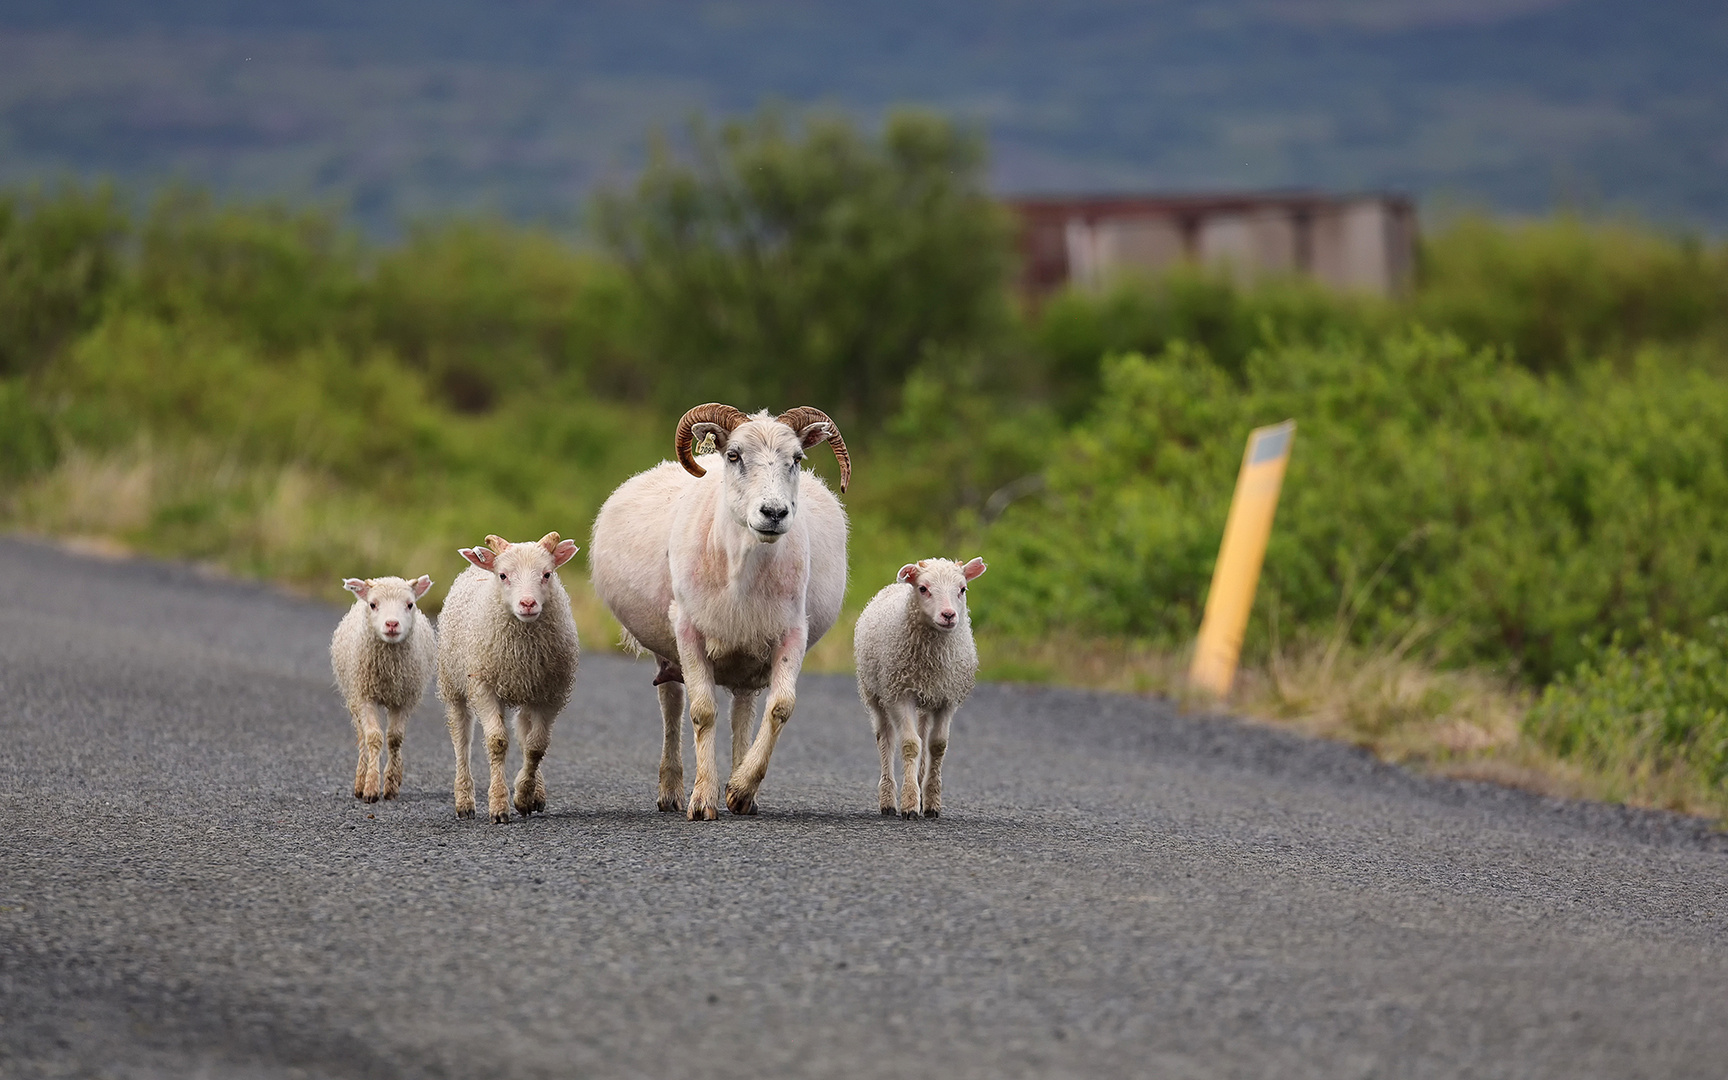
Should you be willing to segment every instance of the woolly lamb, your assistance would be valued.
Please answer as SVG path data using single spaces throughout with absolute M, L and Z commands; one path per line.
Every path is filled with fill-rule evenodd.
M 690 820 L 712 820 L 718 815 L 719 789 L 714 740 L 716 686 L 731 690 L 732 770 L 725 792 L 726 806 L 735 814 L 755 814 L 756 797 L 781 730 L 792 714 L 803 655 L 837 620 L 846 583 L 846 515 L 837 498 L 817 476 L 800 467 L 807 449 L 828 441 L 840 463 L 842 493 L 850 476 L 849 456 L 836 424 L 818 409 L 800 406 L 774 417 L 712 402 L 692 409 L 679 422 L 674 440 L 679 464 L 665 463 L 625 481 L 607 501 L 595 521 L 589 561 L 595 590 L 625 630 L 625 642 L 659 659 L 656 679 L 664 731 L 657 806 L 663 811 L 677 811 L 683 792 L 681 733 L 686 682 L 696 751 L 696 775 L 689 797 Z M 763 718 L 753 743 L 745 741 L 758 694 L 768 689 Z M 712 436 L 716 452 L 697 458 L 692 451 Z
M 879 804 L 882 815 L 895 814 L 895 788 L 891 764 L 893 743 L 897 740 L 903 764 L 898 810 L 901 817 L 938 817 L 941 806 L 941 767 L 947 748 L 952 717 L 974 686 L 978 662 L 967 610 L 967 585 L 987 570 L 984 561 L 976 557 L 962 566 L 945 559 L 929 559 L 901 567 L 896 582 L 881 589 L 859 616 L 855 626 L 854 647 L 859 695 L 872 717 L 881 761 Z
M 334 678 L 352 717 L 359 750 L 353 790 L 354 797 L 370 802 L 398 797 L 404 774 L 402 750 L 406 721 L 421 699 L 435 663 L 438 645 L 432 623 L 415 605 L 433 583 L 429 577 L 423 575 L 411 583 L 397 577 L 344 580 L 343 586 L 357 598 L 336 628 L 330 645 Z M 390 761 L 380 784 L 380 753 L 387 740 Z M 388 714 L 387 736 L 380 732 L 377 712 L 382 707 Z
M 473 817 L 475 806 L 469 754 L 475 718 L 483 726 L 490 766 L 489 811 L 493 824 L 510 820 L 504 772 L 509 740 L 504 713 L 513 707 L 525 757 L 514 788 L 514 807 L 522 817 L 546 807 L 546 787 L 538 768 L 549 744 L 552 724 L 572 693 L 579 660 L 579 641 L 567 594 L 555 571 L 576 554 L 576 545 L 553 531 L 537 542 L 513 543 L 489 534 L 486 546 L 458 551 L 472 565 L 458 577 L 445 601 L 439 622 L 438 695 L 446 704 L 447 722 L 456 756 L 455 803 L 458 817 Z

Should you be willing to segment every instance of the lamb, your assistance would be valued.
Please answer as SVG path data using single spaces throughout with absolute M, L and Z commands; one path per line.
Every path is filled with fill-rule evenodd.
M 859 696 L 871 715 L 880 754 L 879 808 L 883 815 L 895 814 L 895 786 L 891 764 L 893 744 L 897 740 L 904 768 L 897 807 L 900 817 L 938 817 L 941 809 L 941 773 L 953 715 L 974 687 L 978 661 L 967 609 L 967 585 L 988 569 L 980 557 L 961 565 L 946 559 L 928 559 L 901 567 L 896 582 L 881 589 L 861 613 L 855 625 L 854 650 Z
M 579 639 L 567 593 L 555 571 L 574 555 L 578 546 L 553 531 L 537 542 L 513 543 L 490 534 L 486 546 L 458 551 L 471 565 L 454 582 L 439 619 L 438 696 L 446 703 L 447 723 L 456 757 L 455 806 L 458 817 L 473 817 L 475 805 L 469 755 L 475 717 L 484 729 L 490 766 L 489 811 L 492 823 L 508 823 L 510 806 L 504 771 L 509 742 L 504 711 L 514 708 L 524 756 L 514 787 L 513 807 L 523 817 L 546 808 L 546 787 L 539 768 L 549 745 L 552 724 L 571 696 L 579 661 Z
M 626 481 L 608 498 L 595 522 L 589 560 L 595 590 L 625 630 L 625 645 L 658 658 L 657 688 L 664 733 L 657 802 L 661 811 L 678 811 L 683 793 L 681 730 L 687 683 L 698 770 L 688 800 L 690 820 L 715 820 L 719 797 L 713 737 L 716 685 L 731 690 L 732 765 L 725 805 L 735 814 L 752 814 L 776 741 L 795 708 L 796 683 L 804 655 L 837 620 L 845 589 L 847 518 L 838 500 L 816 475 L 799 468 L 807 449 L 829 441 L 841 466 L 841 492 L 850 481 L 850 459 L 836 424 L 819 410 L 802 406 L 773 417 L 712 402 L 692 409 L 679 422 L 674 440 L 678 463 L 664 463 Z M 755 741 L 746 742 L 758 695 L 765 687 L 769 694 Z M 715 451 L 698 458 L 692 451 L 709 436 Z
M 424 574 L 412 582 L 396 577 L 343 580 L 343 586 L 357 598 L 334 631 L 330 649 L 333 674 L 352 717 L 359 750 L 353 789 L 354 797 L 371 803 L 398 797 L 404 775 L 402 751 L 406 720 L 418 704 L 432 674 L 438 642 L 431 622 L 415 604 L 433 584 Z M 380 755 L 388 740 L 389 765 L 380 780 Z M 388 714 L 387 735 L 380 732 L 377 710 L 383 708 Z

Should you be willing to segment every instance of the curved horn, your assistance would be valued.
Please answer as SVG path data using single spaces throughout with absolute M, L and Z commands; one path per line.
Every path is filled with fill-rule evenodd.
M 693 428 L 700 423 L 715 423 L 730 432 L 748 420 L 746 414 L 731 406 L 718 403 L 707 403 L 691 409 L 682 417 L 677 426 L 675 438 L 676 453 L 679 461 L 688 472 L 697 477 L 704 476 L 706 470 L 696 462 L 692 453 Z
M 495 554 L 502 554 L 511 546 L 509 541 L 501 537 L 494 534 L 489 534 L 486 538 L 486 544 Z
M 800 406 L 789 410 L 779 415 L 778 420 L 800 433 L 811 424 L 821 422 L 828 424 L 830 433 L 827 440 L 831 445 L 841 470 L 840 490 L 844 494 L 849 484 L 851 470 L 849 454 L 837 425 L 832 419 L 820 410 L 810 406 Z

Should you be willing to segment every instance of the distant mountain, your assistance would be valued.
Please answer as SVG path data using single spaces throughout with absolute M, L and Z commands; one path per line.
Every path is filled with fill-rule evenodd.
M 992 136 L 995 182 L 1002 192 L 1293 187 L 1404 189 L 1424 199 L 1523 212 L 1567 204 L 1719 230 L 1728 225 L 1728 5 L 1719 0 L 1210 0 L 736 2 L 480 0 L 265 4 L 207 0 L 5 0 L 0 5 L 0 185 L 71 175 L 108 175 L 146 188 L 176 177 L 230 192 L 341 200 L 374 228 L 446 208 L 488 209 L 518 217 L 571 219 L 595 184 L 629 177 L 653 126 L 676 129 L 692 114 L 733 115 L 767 99 L 838 106 L 868 120 L 895 103 L 928 106 L 979 124 Z

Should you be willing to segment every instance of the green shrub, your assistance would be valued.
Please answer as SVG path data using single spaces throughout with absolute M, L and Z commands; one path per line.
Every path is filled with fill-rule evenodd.
M 1728 387 L 1698 370 L 1648 357 L 1624 375 L 1596 364 L 1569 380 L 1542 377 L 1451 337 L 1416 332 L 1371 342 L 1295 347 L 1251 353 L 1241 382 L 1197 350 L 1177 346 L 1156 358 L 1129 356 L 1109 361 L 1096 411 L 1059 445 L 1049 464 L 1047 495 L 1013 507 L 988 537 L 1001 556 L 994 609 L 1021 625 L 1052 624 L 1179 645 L 1196 630 L 1247 433 L 1252 427 L 1295 417 L 1300 426 L 1259 593 L 1264 614 L 1275 608 L 1285 628 L 1327 633 L 1344 617 L 1357 640 L 1386 640 L 1421 624 L 1433 628 L 1433 645 L 1449 660 L 1506 663 L 1538 682 L 1578 661 L 1581 634 L 1601 639 L 1618 628 L 1635 642 L 1646 624 L 1691 632 L 1728 605 L 1728 578 L 1714 571 L 1728 555 Z M 1250 644 L 1263 643 L 1267 618 L 1258 618 Z
M 20 380 L 0 378 L 0 479 L 17 479 L 52 467 L 58 458 L 58 445 L 50 418 L 32 397 L 27 386 Z
M 49 194 L 39 191 L 18 195 L 0 193 L 0 376 L 30 371 L 46 363 L 72 336 L 94 324 L 121 272 L 120 244 L 129 224 L 112 191 L 104 187 L 89 191 L 69 185 Z
M 611 250 L 629 271 L 644 311 L 647 350 L 662 364 L 657 386 L 668 409 L 713 398 L 745 407 L 817 404 L 843 423 L 876 422 L 893 410 L 906 375 L 933 349 L 978 346 L 1006 327 L 1010 250 L 1006 216 L 985 191 L 983 140 L 938 118 L 916 113 L 894 113 L 878 137 L 867 137 L 839 116 L 811 116 L 795 127 L 772 111 L 747 122 L 693 130 L 688 163 L 663 147 L 654 154 L 631 196 L 612 195 L 600 201 L 600 228 Z
M 1525 720 L 1526 732 L 1561 756 L 1608 773 L 1642 778 L 1678 775 L 1721 801 L 1728 792 L 1728 616 L 1712 618 L 1697 639 L 1661 630 L 1641 648 L 1629 648 L 1618 638 L 1595 649 L 1574 671 L 1551 684 Z

